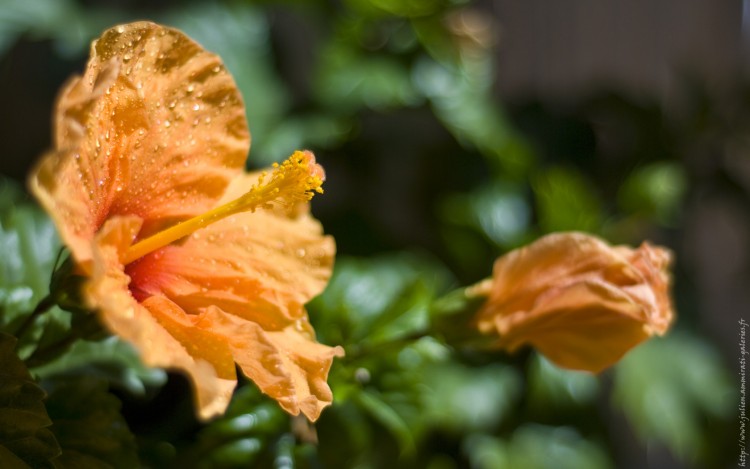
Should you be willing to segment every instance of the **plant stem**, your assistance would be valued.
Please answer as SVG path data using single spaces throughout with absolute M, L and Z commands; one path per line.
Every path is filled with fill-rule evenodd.
M 53 307 L 56 303 L 52 295 L 49 294 L 41 300 L 16 331 L 15 335 L 19 340 L 26 334 L 27 334 L 38 316 L 44 313 Z
M 28 368 L 33 368 L 43 365 L 52 359 L 58 357 L 63 352 L 79 338 L 79 335 L 75 333 L 71 333 L 60 340 L 51 344 L 44 348 L 37 348 L 25 361 Z

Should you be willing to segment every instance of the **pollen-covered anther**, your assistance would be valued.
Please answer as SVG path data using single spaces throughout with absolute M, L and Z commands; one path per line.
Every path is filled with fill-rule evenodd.
M 303 202 L 311 200 L 315 193 L 323 193 L 322 184 L 325 178 L 325 174 L 322 167 L 316 163 L 314 155 L 308 151 L 298 151 L 281 164 L 275 163 L 271 179 L 265 186 L 279 196 L 278 203 L 293 205 L 298 202 Z M 262 191 L 264 187 L 262 178 L 253 189 Z
M 322 184 L 325 179 L 324 169 L 315 161 L 313 153 L 306 151 L 297 151 L 281 164 L 275 163 L 270 178 L 266 181 L 268 174 L 263 172 L 256 183 L 241 197 L 203 214 L 177 224 L 138 242 L 129 248 L 122 263 L 127 264 L 215 222 L 240 212 L 253 212 L 259 208 L 271 209 L 276 205 L 292 209 L 298 204 L 310 201 L 315 193 L 323 193 Z

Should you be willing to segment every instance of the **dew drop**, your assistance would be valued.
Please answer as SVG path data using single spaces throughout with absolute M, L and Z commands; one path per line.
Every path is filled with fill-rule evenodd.
M 192 93 L 194 90 L 194 86 L 193 84 L 189 84 L 186 90 L 188 94 Z

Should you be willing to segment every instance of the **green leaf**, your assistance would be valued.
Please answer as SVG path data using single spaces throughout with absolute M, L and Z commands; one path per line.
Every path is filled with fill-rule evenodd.
M 499 102 L 492 95 L 493 64 L 490 56 L 484 56 L 473 62 L 454 62 L 433 59 L 439 54 L 432 53 L 433 58 L 423 58 L 416 63 L 412 70 L 412 78 L 416 87 L 432 104 L 434 114 L 462 145 L 475 149 L 487 159 L 495 172 L 516 180 L 523 180 L 534 161 L 534 156 L 525 140 L 520 136 L 508 121 Z
M 60 249 L 60 242 L 53 224 L 47 215 L 38 207 L 28 202 L 15 185 L 6 180 L 0 180 L 0 193 L 4 202 L 0 204 L 0 250 L 3 254 L 0 258 L 0 328 L 11 333 L 17 333 L 18 329 L 34 308 L 48 293 L 51 274 Z M 51 310 L 37 318 L 23 337 L 19 337 L 18 352 L 23 357 L 28 357 L 40 343 L 48 344 L 55 343 L 69 331 L 70 316 L 55 306 Z
M 325 105 L 343 112 L 351 113 L 367 108 L 379 110 L 419 104 L 423 99 L 414 88 L 407 68 L 391 57 L 386 55 L 365 54 L 348 44 L 339 42 L 330 45 L 322 56 L 322 62 L 318 67 L 319 71 L 315 84 L 316 95 Z
M 581 437 L 575 430 L 569 427 L 550 427 L 533 424 L 526 424 L 514 432 L 511 438 L 506 441 L 482 434 L 473 434 L 464 440 L 463 450 L 475 468 L 484 469 L 513 469 L 517 468 L 532 469 L 606 469 L 614 467 L 604 450 L 598 445 Z
M 127 469 L 139 466 L 135 440 L 120 412 L 121 405 L 118 399 L 107 391 L 107 386 L 104 381 L 87 377 L 78 377 L 74 380 L 55 380 L 44 383 L 51 388 L 46 406 L 53 422 L 52 431 L 59 442 L 63 453 L 53 461 L 56 468 L 120 468 Z
M 135 349 L 129 344 L 113 336 L 100 341 L 77 341 L 68 352 L 54 361 L 47 364 L 33 369 L 34 373 L 44 379 L 62 375 L 71 376 L 89 376 L 101 378 L 114 385 L 122 387 L 135 395 L 144 396 L 148 390 L 164 385 L 167 378 L 166 373 L 160 369 L 150 368 L 143 365 Z
M 333 276 L 325 292 L 308 305 L 317 330 L 325 343 L 362 346 L 371 343 L 381 343 L 424 330 L 429 324 L 428 312 L 430 303 L 438 292 L 442 292 L 450 281 L 450 274 L 439 264 L 431 259 L 410 254 L 397 254 L 371 259 L 344 258 L 337 261 Z
M 426 400 L 425 413 L 422 418 L 431 426 L 438 426 L 459 434 L 481 430 L 486 430 L 494 428 L 506 419 L 519 400 L 521 391 L 521 377 L 514 368 L 498 364 L 494 364 L 482 367 L 468 367 L 455 362 L 448 362 L 431 365 L 425 373 L 424 384 L 429 390 L 424 396 Z
M 522 196 L 523 191 L 518 185 L 505 183 L 498 181 L 479 188 L 468 194 L 456 194 L 449 196 L 440 204 L 440 215 L 443 220 L 454 225 L 470 227 L 480 233 L 493 244 L 504 248 L 521 244 L 529 227 L 531 219 L 531 208 L 527 200 Z
M 549 407 L 556 408 L 589 404 L 597 397 L 599 390 L 599 381 L 594 375 L 585 372 L 566 370 L 558 367 L 553 364 L 542 355 L 535 353 L 530 363 L 528 375 L 528 398 L 531 406 L 536 408 L 543 412 L 549 412 Z
M 727 420 L 731 417 L 738 397 L 736 389 L 716 350 L 697 338 L 686 334 L 674 334 L 662 339 L 653 339 L 630 352 L 616 367 L 613 396 L 614 403 L 622 409 L 642 440 L 654 440 L 667 446 L 677 456 L 685 460 L 703 459 L 710 450 L 710 436 L 704 424 L 706 418 Z
M 32 467 L 41 467 L 48 466 L 51 459 L 60 454 L 60 447 L 49 427 L 52 423 L 43 403 L 45 393 L 32 379 L 24 364 L 17 356 L 15 351 L 16 341 L 14 337 L 0 332 L 0 467 L 28 467 L 18 464 L 25 464 Z
M 49 35 L 56 29 L 55 25 L 61 16 L 65 16 L 66 12 L 72 9 L 72 3 L 68 0 L 7 0 L 0 11 L 0 55 L 13 44 L 17 36 L 31 31 L 36 35 Z
M 359 12 L 374 14 L 378 12 L 396 16 L 416 17 L 433 14 L 440 11 L 444 6 L 444 2 L 432 0 L 347 0 L 351 7 Z
M 618 202 L 624 211 L 649 217 L 664 225 L 673 226 L 677 220 L 681 203 L 686 193 L 688 183 L 685 171 L 677 162 L 660 162 L 639 168 L 630 175 L 622 185 L 618 193 Z
M 406 456 L 413 455 L 416 451 L 416 445 L 412 431 L 407 423 L 397 411 L 393 408 L 377 393 L 371 390 L 364 390 L 356 395 L 356 400 L 366 411 L 395 436 L 400 445 L 402 453 Z
M 539 173 L 533 182 L 533 186 L 537 201 L 537 208 L 539 215 L 539 224 L 544 232 L 567 231 L 583 231 L 597 233 L 601 228 L 603 216 L 599 198 L 588 181 L 579 173 L 571 169 L 559 168 L 553 168 Z
M 13 320 L 21 312 L 32 308 L 47 292 L 52 270 L 60 248 L 60 244 L 54 225 L 45 213 L 34 205 L 25 201 L 19 196 L 6 195 L 3 199 L 11 201 L 0 212 L 0 252 L 4 252 L 0 259 L 0 307 L 4 313 L 2 321 L 6 324 Z M 0 190 L 7 194 L 13 194 L 14 189 L 7 187 Z
M 269 448 L 271 441 L 288 428 L 288 417 L 274 401 L 260 393 L 255 386 L 247 385 L 240 388 L 235 394 L 225 414 L 207 425 L 198 435 L 197 442 L 183 451 L 175 467 L 217 468 L 246 467 L 252 464 L 265 454 Z

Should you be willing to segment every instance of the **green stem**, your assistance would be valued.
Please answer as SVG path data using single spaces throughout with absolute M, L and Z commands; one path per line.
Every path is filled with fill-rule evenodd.
M 24 321 L 16 331 L 15 335 L 19 340 L 26 334 L 27 334 L 35 321 L 38 317 L 50 309 L 57 303 L 51 294 L 49 294 L 40 301 L 32 312 L 28 315 Z
M 37 348 L 25 361 L 28 368 L 34 368 L 45 364 L 51 360 L 57 357 L 76 341 L 80 338 L 78 334 L 72 333 L 68 335 L 44 348 Z

